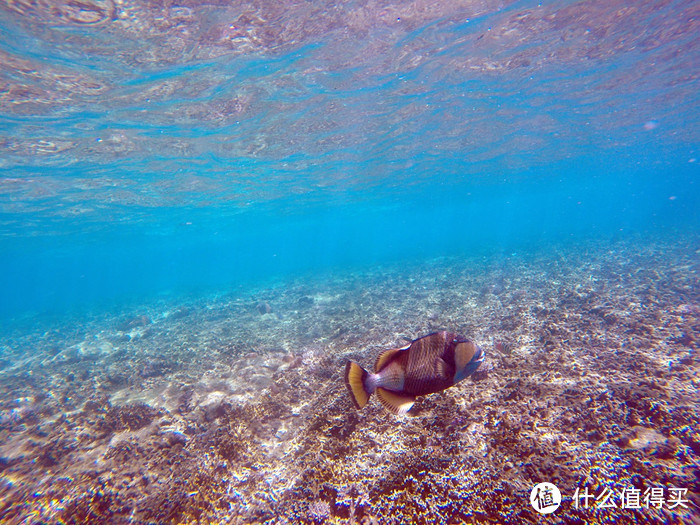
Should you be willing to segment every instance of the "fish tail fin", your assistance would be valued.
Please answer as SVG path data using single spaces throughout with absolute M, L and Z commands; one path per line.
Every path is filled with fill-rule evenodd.
M 365 384 L 365 380 L 368 376 L 368 372 L 355 362 L 348 361 L 345 372 L 345 383 L 350 393 L 353 403 L 357 409 L 362 409 L 367 403 L 371 394 L 367 389 Z

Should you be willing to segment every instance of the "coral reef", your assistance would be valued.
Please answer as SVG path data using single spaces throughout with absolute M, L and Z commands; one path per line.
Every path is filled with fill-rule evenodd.
M 529 504 L 530 489 L 541 480 L 556 483 L 565 498 L 554 516 L 570 523 L 696 523 L 700 501 L 700 445 L 697 352 L 700 339 L 700 303 L 696 241 L 645 241 L 555 248 L 544 252 L 421 261 L 351 273 L 302 278 L 270 288 L 190 300 L 187 304 L 153 303 L 133 312 L 66 320 L 64 324 L 4 333 L 0 374 L 0 520 L 4 523 L 513 523 L 544 521 Z M 361 412 L 352 407 L 341 377 L 347 358 L 370 366 L 378 351 L 445 327 L 471 337 L 487 350 L 487 360 L 476 375 L 443 393 L 422 397 L 407 417 L 393 417 L 374 400 Z M 572 497 L 587 486 L 593 492 L 676 487 L 687 489 L 685 506 L 635 509 L 576 507 Z

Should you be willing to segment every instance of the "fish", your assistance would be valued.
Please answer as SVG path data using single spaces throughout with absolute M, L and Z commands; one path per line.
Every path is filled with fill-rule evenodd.
M 483 361 L 485 356 L 483 349 L 469 339 L 448 331 L 439 331 L 416 339 L 407 347 L 390 349 L 381 353 L 375 362 L 374 373 L 369 372 L 353 361 L 348 361 L 345 370 L 345 383 L 354 405 L 358 410 L 366 406 L 372 393 L 376 392 L 379 400 L 385 409 L 397 415 L 406 414 L 413 406 L 417 397 L 442 391 L 458 383 L 475 372 Z

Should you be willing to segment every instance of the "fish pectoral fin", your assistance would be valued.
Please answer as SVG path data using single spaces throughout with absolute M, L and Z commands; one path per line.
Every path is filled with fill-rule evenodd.
M 441 358 L 438 358 L 435 362 L 435 370 L 437 377 L 448 377 L 448 366 L 446 362 Z
M 376 391 L 381 404 L 388 410 L 395 414 L 400 415 L 406 414 L 413 406 L 415 402 L 416 397 L 406 394 L 402 394 L 379 387 Z

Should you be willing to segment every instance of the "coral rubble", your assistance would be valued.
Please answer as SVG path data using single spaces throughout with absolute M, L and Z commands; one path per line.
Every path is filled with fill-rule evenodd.
M 700 445 L 697 352 L 700 339 L 700 298 L 697 273 L 698 258 L 692 244 L 655 242 L 561 248 L 517 255 L 434 260 L 351 273 L 306 278 L 249 293 L 194 299 L 185 304 L 152 303 L 127 315 L 104 315 L 47 328 L 6 333 L 0 365 L 0 520 L 4 523 L 521 523 L 541 520 L 529 503 L 530 489 L 542 480 L 556 484 L 565 498 L 555 516 L 566 522 L 696 523 L 700 501 Z M 475 376 L 444 392 L 421 398 L 408 416 L 396 418 L 374 403 L 361 412 L 355 411 L 342 383 L 342 369 L 347 358 L 368 365 L 376 352 L 444 327 L 470 336 L 487 350 L 487 361 Z M 687 488 L 685 505 L 629 509 L 574 506 L 576 490 L 643 490 Z

